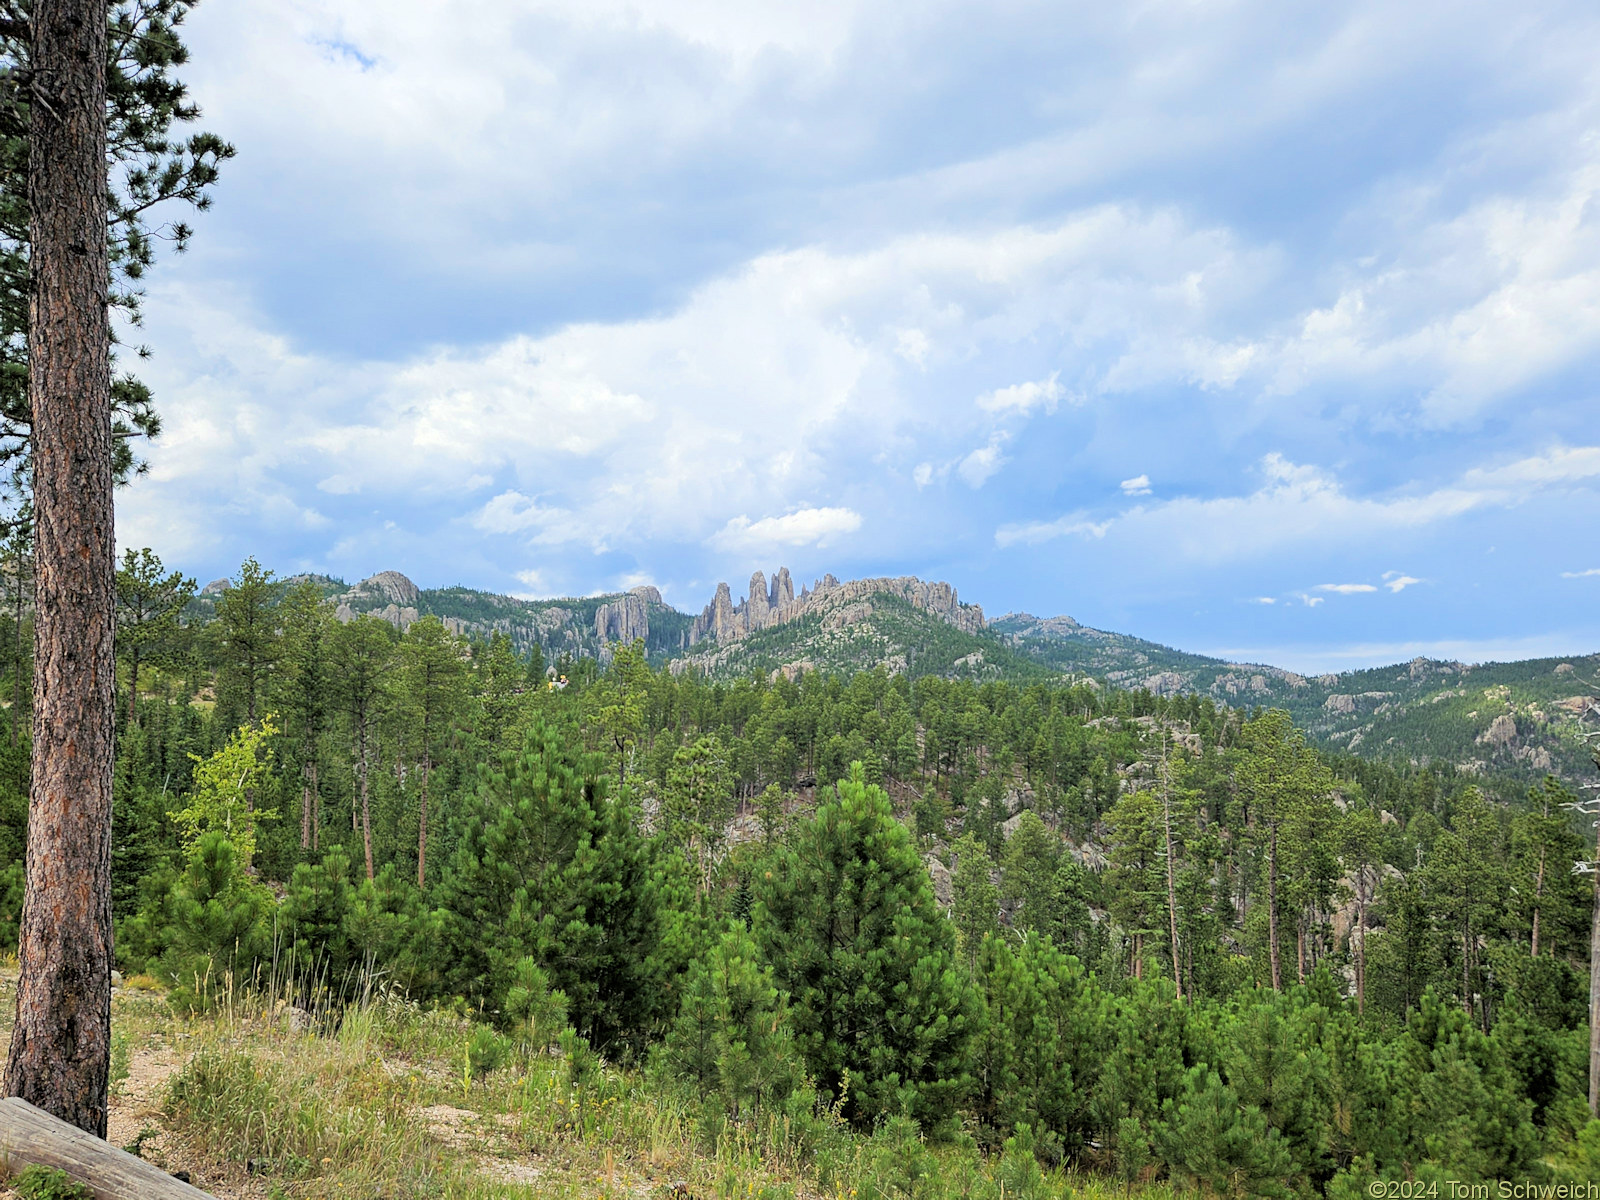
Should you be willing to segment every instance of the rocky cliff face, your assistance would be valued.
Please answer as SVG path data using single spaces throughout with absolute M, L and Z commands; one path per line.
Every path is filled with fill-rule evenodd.
M 600 605 L 595 614 L 595 635 L 602 643 L 615 642 L 630 645 L 636 640 L 649 639 L 649 609 L 652 604 L 659 606 L 663 604 L 660 592 L 653 586 L 637 587 L 614 601 Z
M 336 618 L 344 624 L 354 620 L 357 615 L 370 615 L 389 622 L 403 632 L 419 619 L 418 604 L 420 593 L 416 583 L 397 571 L 382 571 L 358 583 L 337 600 Z
M 926 582 L 914 577 L 878 577 L 842 582 L 830 573 L 796 596 L 788 568 L 779 568 L 769 587 L 763 571 L 752 574 L 747 598 L 735 606 L 727 583 L 719 583 L 714 597 L 691 627 L 689 638 L 691 646 L 707 638 L 721 642 L 736 641 L 753 632 L 784 624 L 816 612 L 839 608 L 861 602 L 876 594 L 889 594 L 935 614 L 956 628 L 969 633 L 981 632 L 988 625 L 979 606 L 960 604 L 955 589 L 946 582 Z

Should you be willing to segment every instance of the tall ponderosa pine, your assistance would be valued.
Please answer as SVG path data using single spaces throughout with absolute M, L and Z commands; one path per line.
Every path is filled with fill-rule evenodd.
M 213 630 L 220 662 L 219 686 L 232 707 L 242 707 L 242 719 L 255 726 L 263 715 L 262 703 L 282 651 L 279 606 L 283 589 L 271 570 L 263 569 L 253 556 L 247 559 L 216 600 L 216 621 Z
M 1167 895 L 1162 806 L 1153 792 L 1141 791 L 1124 796 L 1106 815 L 1113 845 L 1106 881 L 1110 911 L 1128 939 L 1129 974 L 1142 979 L 1153 938 L 1158 945 L 1164 938 L 1167 921 Z
M 1366 1005 L 1366 952 L 1369 912 L 1376 896 L 1383 865 L 1381 854 L 1383 829 L 1380 817 L 1369 805 L 1353 808 L 1347 813 L 1340 830 L 1342 859 L 1347 873 L 1352 878 L 1351 893 L 1355 908 L 1350 933 L 1350 946 L 1353 962 L 1353 979 L 1358 1011 L 1364 1014 Z
M 411 624 L 399 646 L 401 713 L 411 742 L 410 749 L 419 777 L 417 864 L 417 887 L 426 888 L 427 849 L 429 826 L 429 782 L 439 748 L 462 701 L 465 673 L 460 644 L 438 618 L 429 616 Z
M 1480 946 L 1482 935 L 1506 912 L 1508 884 L 1501 825 L 1495 810 L 1474 787 L 1457 800 L 1452 826 L 1437 837 L 1424 865 L 1423 878 L 1441 930 L 1456 953 L 1459 996 L 1464 1012 L 1471 1015 L 1476 1009 L 1487 1032 L 1488 1016 L 1479 999 L 1485 990 Z
M 651 676 L 642 639 L 630 645 L 616 647 L 610 670 L 584 696 L 595 723 L 603 733 L 617 757 L 619 781 L 627 779 L 630 758 L 643 730 L 648 686 Z
M 1290 836 L 1299 835 L 1292 847 L 1312 853 L 1311 830 L 1322 828 L 1321 813 L 1328 804 L 1333 781 L 1331 773 L 1282 710 L 1272 710 L 1245 725 L 1241 735 L 1241 754 L 1237 771 L 1239 789 L 1248 805 L 1248 819 L 1265 859 L 1268 923 L 1268 950 L 1272 987 L 1282 991 L 1281 918 L 1285 888 L 1286 828 Z M 1292 877 L 1297 884 L 1316 878 L 1315 870 L 1308 865 Z M 1296 887 L 1293 898 L 1304 903 L 1313 886 Z
M 814 1079 L 833 1096 L 843 1095 L 848 1078 L 847 1116 L 861 1127 L 898 1114 L 909 1115 L 931 1132 L 946 1128 L 969 1084 L 967 1050 L 973 999 L 964 974 L 955 963 L 955 930 L 936 904 L 929 875 L 882 788 L 868 784 L 858 763 L 772 863 L 759 882 L 752 927 L 780 987 L 790 994 L 796 1041 Z
M 682 847 L 694 865 L 699 891 L 702 896 L 710 888 L 713 856 L 724 835 L 726 823 L 734 809 L 733 782 L 724 747 L 716 737 L 701 737 L 689 746 L 681 747 L 675 752 L 662 789 L 660 808 L 664 833 L 669 842 Z
M 994 864 L 984 845 L 974 834 L 963 834 L 952 847 L 955 863 L 951 881 L 952 899 L 950 916 L 956 931 L 958 952 L 969 977 L 976 973 L 979 953 L 987 936 L 998 932 L 999 889 L 993 880 Z
M 117 621 L 116 648 L 128 666 L 129 685 L 128 724 L 130 728 L 138 722 L 137 699 L 141 666 L 148 662 L 159 664 L 171 660 L 180 626 L 180 616 L 195 593 L 196 583 L 179 572 L 165 573 L 161 560 L 149 547 L 138 551 L 127 549 L 116 576 L 117 596 Z
M 315 582 L 307 578 L 290 589 L 280 605 L 283 634 L 277 694 L 287 735 L 296 742 L 302 783 L 301 850 L 319 851 L 321 839 L 321 779 L 322 739 L 326 729 L 332 683 L 329 653 L 334 622 L 333 609 Z
M 393 626 L 372 616 L 362 616 L 334 628 L 331 649 L 334 688 L 350 729 L 352 744 L 352 758 L 356 779 L 356 796 L 352 811 L 353 824 L 357 824 L 363 843 L 366 876 L 369 881 L 375 878 L 372 837 L 370 790 L 371 755 L 374 732 L 389 698 L 388 673 L 395 654 Z
M 521 686 L 524 682 L 525 666 L 516 658 L 509 636 L 496 631 L 487 643 L 476 648 L 476 667 L 480 723 L 478 727 L 479 739 L 485 746 L 498 747 L 504 744 L 509 736 L 515 737 L 513 727 L 517 713 Z
M 6 19 L 12 52 L 26 44 L 25 76 L 33 112 L 26 124 L 26 192 L 10 171 L 10 199 L 24 193 L 30 262 L 12 297 L 28 296 L 26 393 L 36 538 L 33 764 L 17 1008 L 4 1089 L 100 1137 L 106 1133 L 110 1054 L 110 973 L 112 965 L 111 839 L 115 686 L 115 543 L 113 525 L 114 450 L 111 426 L 107 161 L 107 27 L 103 0 L 39 0 L 28 20 Z

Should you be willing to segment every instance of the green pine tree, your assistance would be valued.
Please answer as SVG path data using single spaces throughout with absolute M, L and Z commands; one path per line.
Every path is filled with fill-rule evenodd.
M 910 1117 L 932 1132 L 948 1128 L 968 1087 L 967 1054 L 973 998 L 955 960 L 955 932 L 935 901 L 930 880 L 905 827 L 895 819 L 887 796 L 857 764 L 783 850 L 758 887 L 752 928 L 779 986 L 790 994 L 797 1043 L 812 1077 L 834 1098 L 844 1097 L 846 1115 L 860 1127 L 899 1113 Z
M 594 1046 L 607 1046 L 644 1032 L 654 1015 L 657 998 L 649 987 L 648 965 L 655 947 L 657 924 L 647 847 L 638 833 L 633 806 L 609 796 L 602 760 L 570 748 L 557 731 L 536 722 L 519 753 L 505 756 L 497 769 L 483 768 L 476 789 L 462 800 L 456 850 L 444 868 L 434 896 L 441 916 L 439 955 L 449 990 L 502 1013 L 520 961 L 529 956 L 569 998 L 572 1023 Z

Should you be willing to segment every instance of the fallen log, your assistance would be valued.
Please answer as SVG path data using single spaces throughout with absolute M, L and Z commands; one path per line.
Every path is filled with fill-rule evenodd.
M 32 1163 L 59 1169 L 91 1188 L 97 1200 L 214 1200 L 207 1194 L 165 1172 L 158 1167 L 37 1108 L 18 1097 L 0 1100 L 0 1158 L 13 1176 Z

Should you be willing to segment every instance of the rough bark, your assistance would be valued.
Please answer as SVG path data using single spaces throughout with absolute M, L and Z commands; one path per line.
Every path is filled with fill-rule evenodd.
M 1547 853 L 1547 846 L 1541 841 L 1539 862 L 1537 870 L 1531 932 L 1531 958 L 1539 958 L 1540 926 L 1540 919 Z M 1548 801 L 1543 806 L 1542 815 L 1548 817 Z
M 1367 866 L 1361 865 L 1357 872 L 1356 901 L 1355 958 L 1355 985 L 1358 1004 L 1358 1015 L 1364 1015 L 1365 985 L 1365 939 L 1367 898 L 1366 877 Z
M 19 547 L 16 563 L 14 619 L 15 651 L 13 677 L 13 699 L 11 715 L 10 738 L 13 747 L 17 742 L 18 727 L 22 712 L 22 682 L 23 646 L 22 627 L 24 596 L 24 558 Z
M 1181 1001 L 1183 997 L 1183 978 L 1175 894 L 1174 853 L 1171 827 L 1170 784 L 1165 756 L 1165 747 L 1163 747 L 1163 813 L 1165 844 L 1167 902 L 1176 998 Z
M 1590 954 L 1589 1052 L 1589 1105 L 1592 1116 L 1600 1117 L 1600 865 L 1592 872 L 1594 878 Z M 1600 864 L 1600 823 L 1597 823 L 1595 863 Z
M 364 713 L 358 723 L 359 738 L 357 762 L 361 825 L 364 847 L 366 875 L 369 881 L 374 880 L 374 868 L 370 816 L 369 789 L 368 736 L 366 717 Z
M 128 715 L 128 728 L 134 728 L 137 724 L 137 687 L 140 670 L 140 655 L 136 648 L 130 651 L 130 693 Z
M 6 1070 L 4 1090 L 98 1137 L 105 1135 L 110 1054 L 110 973 L 112 961 L 110 842 L 115 703 L 113 475 L 110 407 L 106 198 L 106 100 L 107 10 L 103 0 L 38 0 L 33 11 L 29 190 L 31 221 L 30 373 L 36 552 L 33 760 L 16 1020 Z
M 427 829 L 429 758 L 425 753 L 420 766 L 421 780 L 419 814 L 418 871 L 417 881 L 419 890 L 425 888 L 425 869 Z
M 1278 829 L 1274 822 L 1270 833 L 1268 863 L 1268 901 L 1269 953 L 1272 985 L 1275 991 L 1282 991 L 1282 979 L 1279 937 L 1279 917 L 1277 897 L 1278 870 L 1277 861 Z

